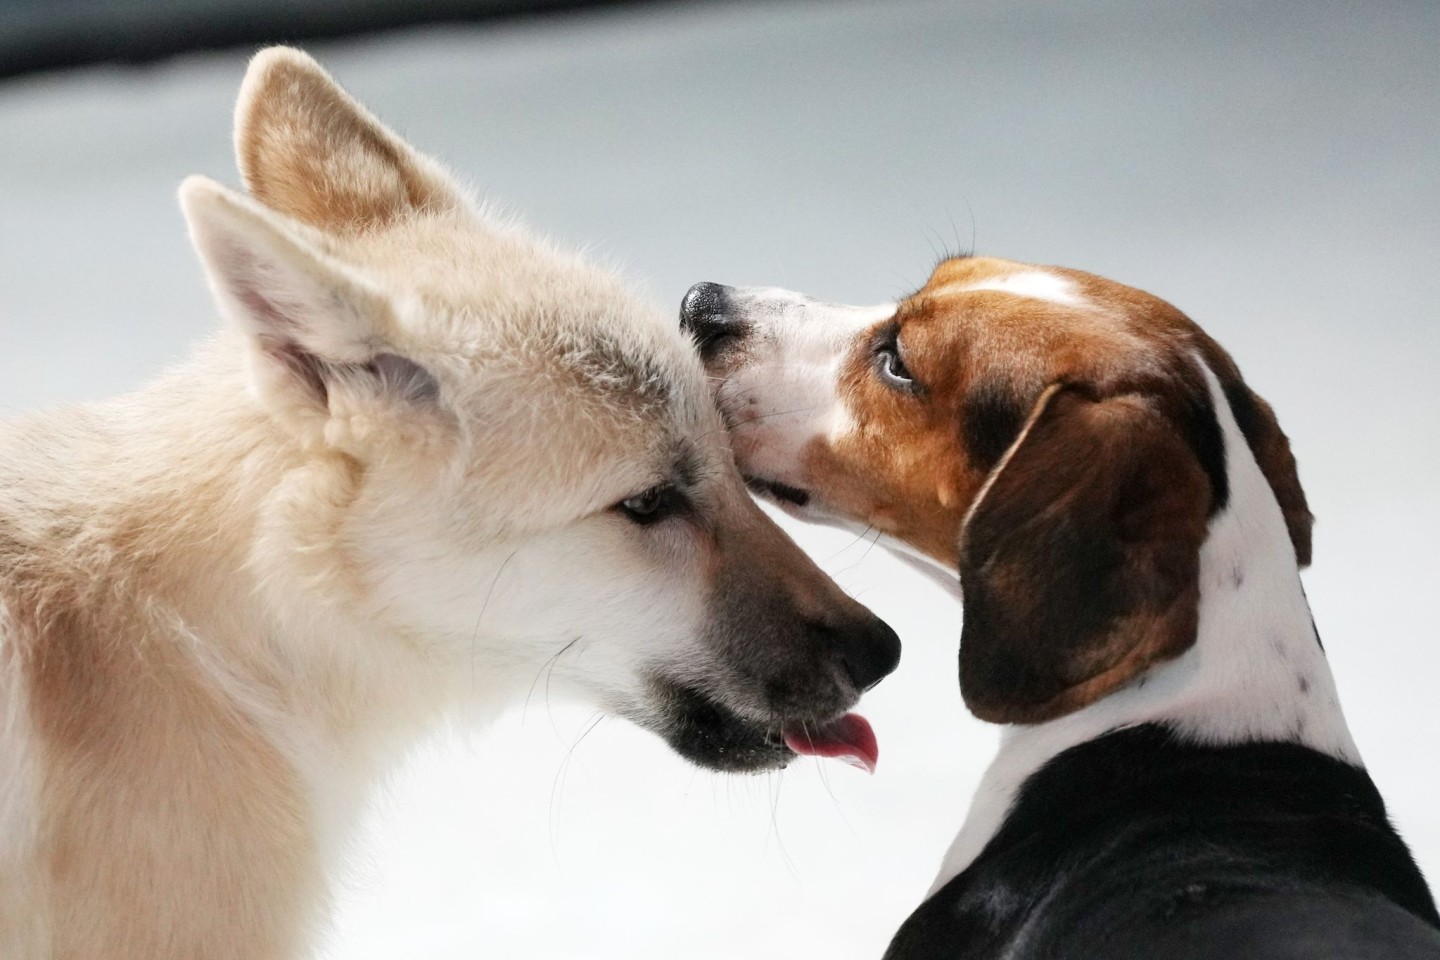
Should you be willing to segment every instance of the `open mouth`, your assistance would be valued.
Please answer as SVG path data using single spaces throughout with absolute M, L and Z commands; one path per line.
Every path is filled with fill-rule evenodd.
M 810 501 L 810 494 L 806 490 L 776 481 L 753 476 L 745 475 L 743 478 L 746 485 L 752 492 L 769 497 L 781 503 L 797 507 L 805 507 Z
M 828 721 L 787 722 L 782 729 L 768 727 L 744 718 L 723 704 L 695 689 L 662 682 L 667 717 L 658 727 L 658 732 L 675 751 L 698 765 L 720 772 L 760 772 L 783 768 L 797 755 L 838 759 L 873 773 L 878 756 L 878 744 L 868 721 L 853 712 Z

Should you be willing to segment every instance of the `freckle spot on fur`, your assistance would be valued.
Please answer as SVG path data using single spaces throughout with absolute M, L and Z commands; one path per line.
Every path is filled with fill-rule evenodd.
M 1298 677 L 1298 692 L 1303 695 L 1308 693 L 1310 689 L 1310 681 L 1308 677 L 1302 675 Z
M 1242 586 L 1245 580 L 1245 572 L 1237 563 L 1232 569 L 1230 575 L 1230 583 L 1233 588 L 1238 589 Z

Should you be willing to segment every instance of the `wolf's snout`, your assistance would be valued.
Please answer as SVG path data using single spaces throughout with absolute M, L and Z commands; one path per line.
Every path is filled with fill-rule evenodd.
M 897 668 L 900 659 L 901 645 L 898 635 L 886 623 L 867 611 L 865 615 L 838 628 L 832 627 L 821 628 L 830 634 L 830 643 L 835 648 L 848 675 L 858 690 L 867 692 Z
M 694 339 L 703 359 L 708 359 L 727 340 L 744 336 L 748 331 L 748 323 L 738 318 L 730 303 L 732 287 L 710 282 L 701 282 L 692 286 L 683 297 L 680 312 L 680 328 Z

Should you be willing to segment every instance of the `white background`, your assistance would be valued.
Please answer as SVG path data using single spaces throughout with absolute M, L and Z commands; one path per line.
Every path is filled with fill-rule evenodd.
M 919 285 L 940 246 L 1083 267 L 1156 292 L 1186 310 L 1229 347 L 1292 437 L 1317 522 L 1315 564 L 1305 580 L 1355 735 L 1402 831 L 1431 875 L 1440 875 L 1436 589 L 1440 527 L 1440 306 L 1440 7 L 1417 2 L 1158 5 L 1136 0 L 965 3 L 880 2 L 637 8 L 483 28 L 442 28 L 311 48 L 351 89 L 398 129 L 545 229 L 631 271 L 669 308 L 694 280 L 785 285 L 847 303 L 887 300 Z M 607 720 L 580 742 L 590 711 L 538 701 L 489 730 L 439 738 L 394 777 L 358 843 L 327 951 L 336 958 L 874 957 L 927 886 L 993 747 L 994 732 L 963 715 L 954 678 L 959 607 L 876 549 L 830 533 L 795 531 L 824 567 L 895 626 L 906 642 L 901 670 L 866 701 L 883 749 L 876 777 L 806 761 L 781 776 L 732 779 L 692 771 L 651 737 Z M 198 171 L 235 183 L 228 118 L 246 57 L 242 52 L 194 57 L 146 70 L 98 69 L 0 84 L 0 412 L 108 395 L 152 378 L 215 322 L 172 195 L 181 177 Z

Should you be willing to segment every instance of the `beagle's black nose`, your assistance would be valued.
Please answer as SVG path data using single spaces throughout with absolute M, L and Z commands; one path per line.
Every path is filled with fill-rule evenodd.
M 868 691 L 896 669 L 901 653 L 901 642 L 896 632 L 883 621 L 872 615 L 864 626 L 843 631 L 839 633 L 840 655 L 847 673 L 859 691 Z
M 748 330 L 749 324 L 735 315 L 731 302 L 732 288 L 722 284 L 702 282 L 692 286 L 684 296 L 680 310 L 680 327 L 695 340 L 703 360 L 712 356 L 721 344 L 729 339 L 743 337 Z

